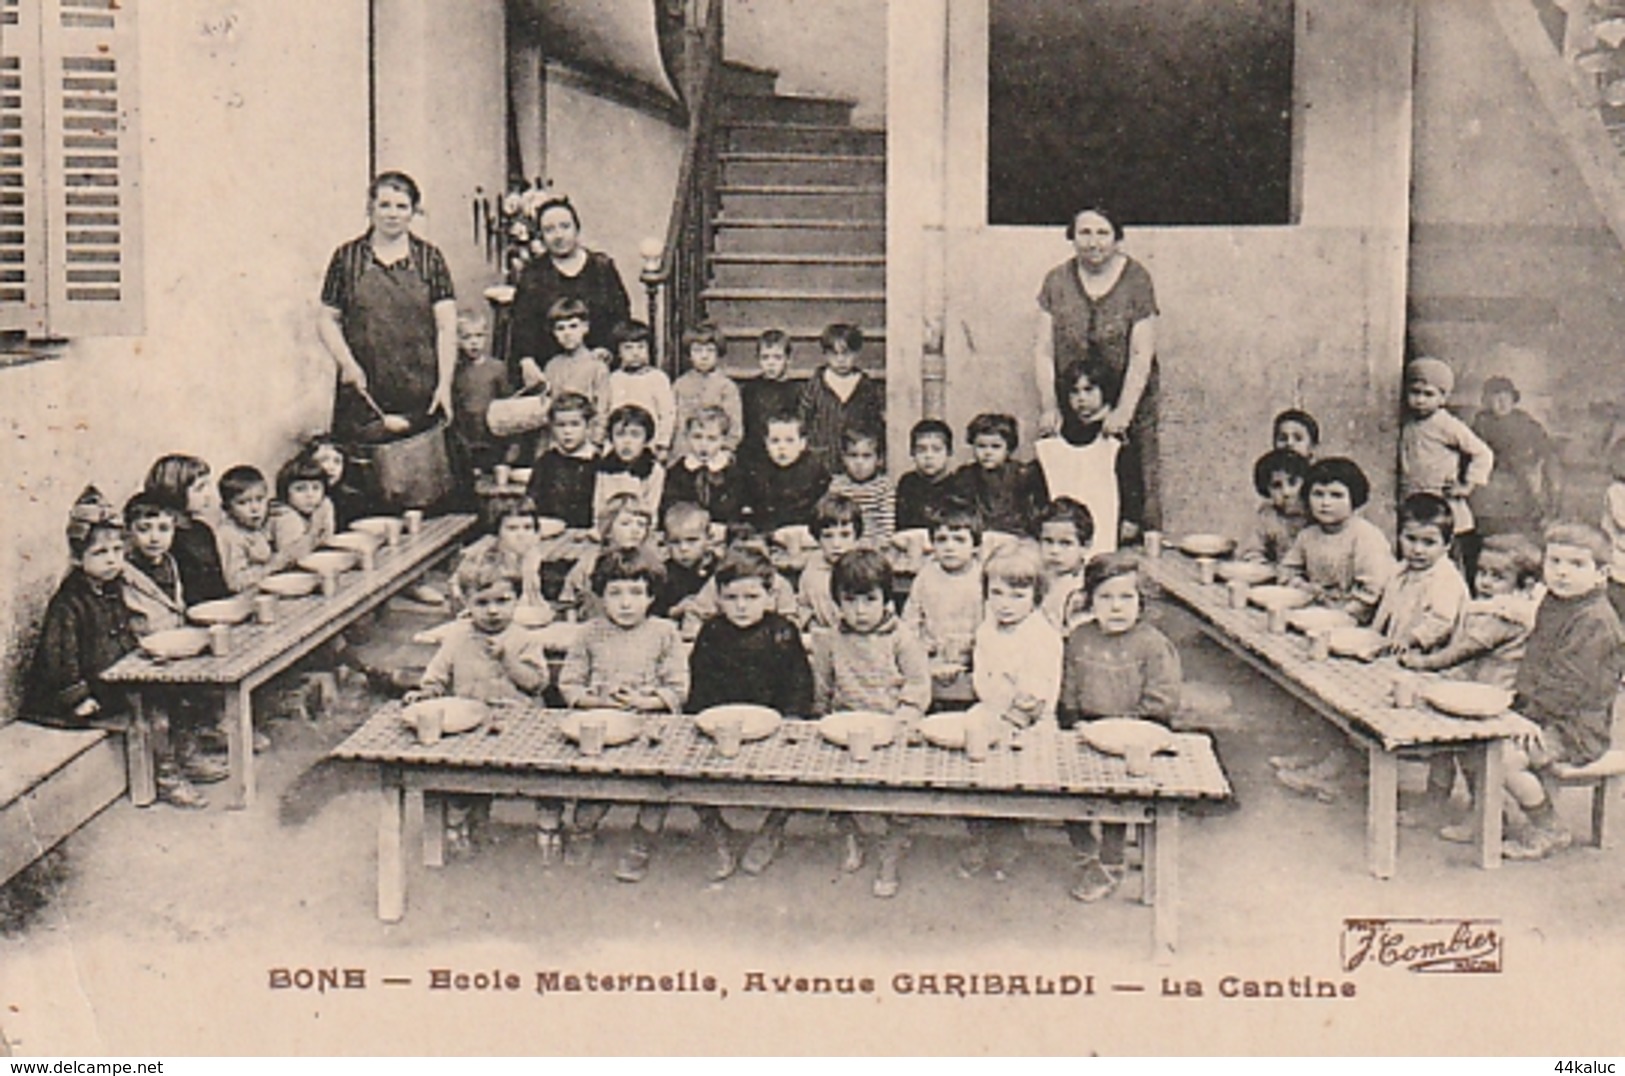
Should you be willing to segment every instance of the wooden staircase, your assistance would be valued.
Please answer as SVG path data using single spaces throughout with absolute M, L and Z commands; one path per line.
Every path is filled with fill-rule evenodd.
M 755 371 L 755 342 L 763 330 L 776 327 L 789 331 L 795 345 L 794 373 L 809 372 L 818 362 L 817 336 L 828 323 L 845 321 L 861 327 L 867 340 L 865 366 L 878 374 L 883 368 L 885 333 L 885 132 L 852 126 L 853 101 L 777 93 L 777 73 L 726 62 L 722 71 L 717 166 L 716 212 L 706 254 L 706 285 L 701 294 L 705 316 L 726 333 L 725 369 L 743 374 Z

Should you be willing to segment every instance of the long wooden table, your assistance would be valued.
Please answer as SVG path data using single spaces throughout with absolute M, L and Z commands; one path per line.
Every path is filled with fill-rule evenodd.
M 723 758 L 690 717 L 651 718 L 642 739 L 586 757 L 557 729 L 561 712 L 526 706 L 496 707 L 486 727 L 427 746 L 418 743 L 394 704 L 384 707 L 331 754 L 335 758 L 377 764 L 381 782 L 377 901 L 380 920 L 401 920 L 407 904 L 407 825 L 423 827 L 424 865 L 443 865 L 444 794 L 471 794 L 962 817 L 1121 822 L 1139 827 L 1145 854 L 1143 901 L 1153 906 L 1153 954 L 1160 960 L 1170 957 L 1177 944 L 1179 814 L 1182 803 L 1228 799 L 1231 788 L 1206 734 L 1178 735 L 1177 754 L 1157 756 L 1148 775 L 1130 776 L 1122 759 L 1097 753 L 1069 731 L 1030 729 L 980 762 L 924 743 L 899 742 L 876 750 L 869 762 L 855 762 L 848 751 L 823 741 L 812 723 L 787 720 L 773 736 L 745 745 L 736 758 Z
M 418 535 L 402 535 L 397 545 L 379 548 L 372 571 L 353 569 L 340 574 L 335 594 L 279 599 L 275 622 L 264 626 L 251 621 L 233 627 L 231 652 L 220 658 L 209 653 L 178 661 L 157 661 L 139 652 L 127 655 L 102 675 L 106 682 L 125 686 L 133 715 L 127 749 L 131 752 L 132 799 L 140 805 L 153 800 L 149 737 L 151 701 L 148 694 L 185 690 L 218 699 L 228 746 L 229 779 L 226 786 L 228 807 L 247 808 L 255 796 L 251 692 L 415 581 L 452 550 L 458 539 L 476 523 L 475 515 L 455 514 L 425 520 Z
M 1367 663 L 1336 657 L 1318 661 L 1308 657 L 1309 641 L 1301 634 L 1268 632 L 1266 614 L 1257 608 L 1232 609 L 1226 583 L 1202 584 L 1196 561 L 1172 551 L 1145 561 L 1148 575 L 1166 594 L 1195 615 L 1204 634 L 1260 672 L 1339 728 L 1366 752 L 1368 763 L 1367 847 L 1369 871 L 1378 878 L 1391 878 L 1397 870 L 1398 822 L 1398 762 L 1404 757 L 1424 757 L 1447 750 L 1468 753 L 1477 771 L 1475 802 L 1479 834 L 1478 860 L 1483 869 L 1499 868 L 1502 856 L 1503 758 L 1505 743 L 1515 729 L 1509 717 L 1474 721 L 1448 716 L 1420 702 L 1409 708 L 1395 707 L 1390 691 L 1398 675 L 1417 676 L 1419 684 L 1436 676 L 1405 671 L 1390 657 Z

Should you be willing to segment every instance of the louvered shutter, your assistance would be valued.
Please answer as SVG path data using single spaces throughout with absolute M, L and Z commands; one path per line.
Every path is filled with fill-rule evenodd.
M 47 335 L 46 265 L 47 247 L 47 214 L 43 186 L 43 109 L 41 99 L 41 45 L 39 0 L 0 0 L 0 330 L 21 331 L 34 338 Z
M 45 175 L 49 198 L 47 323 L 50 335 L 67 338 L 108 335 L 135 335 L 142 331 L 140 252 L 140 171 L 135 28 L 138 0 L 41 0 Z

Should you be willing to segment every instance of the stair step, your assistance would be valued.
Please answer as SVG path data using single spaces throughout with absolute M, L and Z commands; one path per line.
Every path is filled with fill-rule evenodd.
M 0 884 L 19 872 L 120 796 L 127 786 L 121 738 L 104 731 L 56 729 L 15 721 L 0 728 Z
M 724 183 L 731 186 L 778 186 L 871 185 L 884 184 L 886 177 L 886 158 L 878 154 L 803 154 L 725 153 L 720 156 L 723 166 L 722 175 Z
M 709 320 L 722 326 L 777 325 L 791 331 L 821 331 L 823 327 L 836 322 L 850 323 L 866 329 L 884 324 L 886 309 L 885 291 L 840 292 L 836 291 L 800 291 L 766 288 L 711 288 L 702 293 Z
M 863 255 L 750 253 L 713 255 L 711 259 L 712 286 L 721 289 L 746 288 L 849 292 L 885 289 L 886 265 L 884 255 Z
M 728 123 L 726 127 L 726 149 L 730 152 L 752 152 L 861 154 L 883 152 L 886 144 L 886 132 L 834 125 L 755 123 Z
M 720 365 L 734 376 L 757 374 L 757 343 L 765 326 L 724 325 L 724 349 Z M 792 344 L 790 377 L 800 379 L 809 376 L 823 360 L 820 344 L 820 334 L 824 327 L 777 325 L 790 335 Z M 864 326 L 865 345 L 858 365 L 877 378 L 884 376 L 886 333 L 883 327 Z
M 883 220 L 885 215 L 885 186 L 782 186 L 718 187 L 722 217 L 730 219 L 846 219 Z
M 734 61 L 726 61 L 723 68 L 722 85 L 727 94 L 741 96 L 771 96 L 777 92 L 778 71 L 759 68 Z
M 722 122 L 761 122 L 840 126 L 849 123 L 855 105 L 854 101 L 832 98 L 776 93 L 772 95 L 747 94 L 730 96 L 725 99 L 722 111 Z
M 815 254 L 884 254 L 886 247 L 886 229 L 881 222 L 775 219 L 750 221 L 717 220 L 715 231 L 715 251 L 720 254 L 751 253 Z

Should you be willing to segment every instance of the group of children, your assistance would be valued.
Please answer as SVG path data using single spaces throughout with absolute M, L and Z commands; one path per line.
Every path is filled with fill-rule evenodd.
M 1512 689 L 1520 727 L 1507 763 L 1506 790 L 1524 817 L 1512 818 L 1505 853 L 1511 859 L 1543 859 L 1572 840 L 1557 818 L 1552 801 L 1561 767 L 1587 765 L 1608 751 L 1614 702 L 1625 670 L 1625 634 L 1608 583 L 1621 564 L 1609 535 L 1593 523 L 1561 522 L 1542 527 L 1539 511 L 1487 536 L 1476 533 L 1468 499 L 1489 484 L 1499 463 L 1493 447 L 1443 407 L 1455 384 L 1452 370 L 1439 359 L 1419 358 L 1406 367 L 1396 563 L 1388 537 L 1358 514 L 1369 497 L 1369 481 L 1349 458 L 1317 458 L 1319 425 L 1303 411 L 1284 412 L 1275 420 L 1274 448 L 1255 464 L 1255 485 L 1263 500 L 1252 532 L 1237 550 L 1242 557 L 1276 564 L 1280 580 L 1309 590 L 1317 601 L 1382 634 L 1383 649 L 1407 669 L 1444 672 Z M 1280 778 L 1287 786 L 1326 795 L 1343 759 L 1336 752 L 1322 758 L 1276 758 Z M 1456 778 L 1456 762 L 1448 758 L 1435 762 L 1429 777 L 1430 799 L 1448 803 Z M 1503 377 L 1486 384 L 1486 411 L 1504 421 L 1517 390 Z M 1440 829 L 1446 839 L 1471 841 L 1472 827 L 1457 821 Z
M 217 480 L 206 461 L 189 455 L 165 455 L 153 463 L 140 490 L 119 508 L 90 486 L 71 509 L 67 531 L 71 568 L 48 604 L 25 684 L 25 713 L 36 720 L 73 726 L 122 720 L 124 697 L 102 683 L 101 674 L 137 646 L 139 637 L 185 625 L 188 607 L 252 589 L 262 578 L 296 562 L 368 508 L 367 500 L 348 479 L 346 457 L 333 441 L 318 436 L 279 469 L 274 489 L 264 474 L 248 464 L 230 467 Z M 178 807 L 200 808 L 208 802 L 195 785 L 224 779 L 227 770 L 217 755 L 225 746 L 206 714 L 177 693 L 155 713 L 156 779 L 159 798 Z M 270 741 L 256 731 L 255 750 L 264 750 Z

